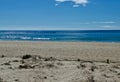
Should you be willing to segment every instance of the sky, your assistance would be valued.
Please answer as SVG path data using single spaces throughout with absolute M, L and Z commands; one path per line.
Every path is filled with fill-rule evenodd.
M 0 0 L 0 30 L 120 30 L 120 0 Z

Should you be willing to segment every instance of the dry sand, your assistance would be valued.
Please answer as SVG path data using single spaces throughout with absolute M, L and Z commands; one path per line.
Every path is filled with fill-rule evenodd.
M 0 41 L 0 82 L 120 82 L 120 43 L 105 43 L 87 42 L 28 42 L 20 41 L 22 42 L 16 41 Z M 30 58 L 25 59 L 21 58 L 27 54 L 29 54 Z

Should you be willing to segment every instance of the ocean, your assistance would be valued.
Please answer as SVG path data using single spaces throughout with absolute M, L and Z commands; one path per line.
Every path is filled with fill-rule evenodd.
M 52 30 L 48 31 L 40 31 L 24 30 L 1 30 L 0 33 L 0 40 L 4 40 L 9 41 L 7 40 L 14 41 L 64 41 L 79 42 L 79 41 L 82 42 L 120 42 L 120 30 L 84 30 L 64 31 L 53 30 L 52 32 Z

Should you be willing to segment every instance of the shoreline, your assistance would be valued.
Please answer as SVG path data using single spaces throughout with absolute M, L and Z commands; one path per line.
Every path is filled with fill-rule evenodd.
M 25 40 L 0 40 L 0 42 L 25 42 L 32 43 L 30 42 L 35 43 L 33 42 L 37 43 L 35 42 L 40 43 L 107 43 L 110 44 L 108 43 L 112 44 L 113 43 L 120 44 L 120 42 L 113 42 L 107 41 L 109 42 L 105 41 L 104 42 L 102 41 L 39 41 Z
M 41 41 L 37 40 L 39 41 L 35 40 L 36 41 L 30 40 L 0 40 L 0 42 L 51 42 L 49 43 L 55 42 L 59 43 L 63 42 L 70 43 L 120 43 L 120 42 L 116 42 L 112 41 L 114 42 L 108 41 Z

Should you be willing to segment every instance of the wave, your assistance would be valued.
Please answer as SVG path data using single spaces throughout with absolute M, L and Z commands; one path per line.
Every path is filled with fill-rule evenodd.
M 120 42 L 120 31 L 0 31 L 0 40 L 23 40 L 38 41 L 90 41 L 105 42 Z

